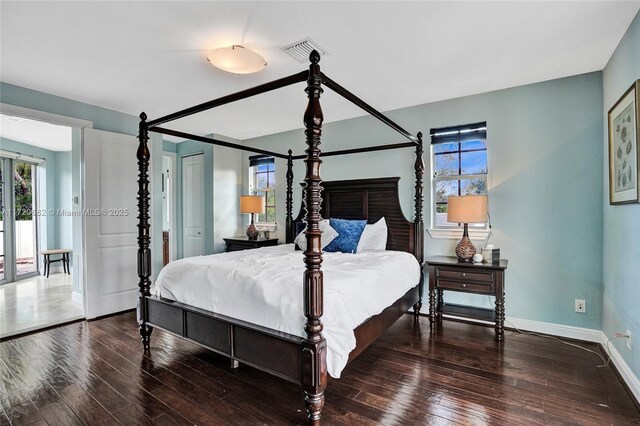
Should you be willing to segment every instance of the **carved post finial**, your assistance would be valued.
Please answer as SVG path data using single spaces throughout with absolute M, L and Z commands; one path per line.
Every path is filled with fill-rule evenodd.
M 318 64 L 321 58 L 321 57 L 318 51 L 314 49 L 310 54 L 309 57 L 310 62 L 313 64 Z
M 138 285 L 138 303 L 137 312 L 140 334 L 144 349 L 148 351 L 150 344 L 150 337 L 152 328 L 146 323 L 147 319 L 146 303 L 144 297 L 150 295 L 151 254 L 150 249 L 150 227 L 149 218 L 150 202 L 149 181 L 148 174 L 150 157 L 151 157 L 148 145 L 148 126 L 146 122 L 147 115 L 143 112 L 140 115 L 139 132 L 138 136 L 139 144 L 137 151 L 138 169 L 138 190 L 137 194 L 138 206 L 138 251 L 137 256 L 139 284 Z

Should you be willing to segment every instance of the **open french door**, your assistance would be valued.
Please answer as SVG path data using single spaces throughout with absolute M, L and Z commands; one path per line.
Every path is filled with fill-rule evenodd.
M 85 128 L 84 133 L 85 208 L 85 245 L 86 261 L 85 312 L 88 319 L 133 308 L 137 302 L 137 169 L 136 153 L 138 144 L 136 137 Z

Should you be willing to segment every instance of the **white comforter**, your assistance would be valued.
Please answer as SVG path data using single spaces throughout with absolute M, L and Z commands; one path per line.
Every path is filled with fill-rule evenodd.
M 298 336 L 304 336 L 303 291 L 302 287 L 304 266 L 302 252 L 294 250 L 293 243 L 279 246 L 188 258 L 172 262 L 162 270 L 152 290 L 152 294 Z M 419 282 L 420 268 L 414 256 L 408 253 L 393 251 L 381 251 L 356 254 L 324 253 L 322 268 L 324 275 L 324 313 L 321 319 L 324 325 L 323 334 L 327 342 L 327 371 L 333 378 L 338 378 L 356 344 L 354 329 L 370 317 L 379 313 L 398 299 Z

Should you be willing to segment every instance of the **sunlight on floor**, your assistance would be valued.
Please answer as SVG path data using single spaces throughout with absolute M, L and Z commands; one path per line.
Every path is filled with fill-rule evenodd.
M 56 273 L 47 278 L 39 276 L 0 286 L 0 338 L 26 332 L 77 319 L 82 318 L 82 305 L 72 302 L 72 276 L 62 273 Z

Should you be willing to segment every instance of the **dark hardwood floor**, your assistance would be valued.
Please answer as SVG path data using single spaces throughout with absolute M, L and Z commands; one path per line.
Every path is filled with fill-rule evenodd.
M 504 344 L 500 345 L 494 341 L 493 329 L 446 320 L 442 330 L 430 334 L 427 318 L 421 318 L 421 325 L 415 328 L 411 315 L 402 318 L 345 370 L 341 379 L 329 381 L 323 415 L 324 425 L 384 424 L 389 425 L 459 424 L 521 425 L 546 424 L 620 425 L 640 423 L 640 413 L 611 368 L 595 368 L 601 361 L 596 356 L 549 339 L 506 331 Z M 225 358 L 156 329 L 152 336 L 151 356 L 143 356 L 133 312 L 96 321 L 77 323 L 0 343 L 1 405 L 0 424 L 72 425 L 155 424 L 162 425 L 201 424 L 205 425 L 305 424 L 305 413 L 301 389 L 297 386 L 245 366 L 229 371 Z M 596 345 L 584 344 L 594 350 Z

